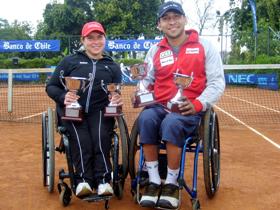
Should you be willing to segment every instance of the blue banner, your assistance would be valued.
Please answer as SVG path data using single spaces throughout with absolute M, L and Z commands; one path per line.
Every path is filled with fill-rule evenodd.
M 225 75 L 225 79 L 227 84 L 246 85 L 256 85 L 257 87 L 269 89 L 273 90 L 277 90 L 279 89 L 278 84 L 278 78 L 276 73 L 266 74 L 253 74 L 233 73 L 228 73 L 226 74 Z
M 17 73 L 13 74 L 13 80 L 16 81 L 26 81 L 24 82 L 33 81 L 39 81 L 40 78 L 39 73 Z M 2 73 L 4 74 L 0 74 L 0 81 L 7 81 L 8 79 L 8 74 L 6 73 Z
M 56 51 L 60 51 L 60 40 L 0 40 L 0 52 L 37 52 Z
M 256 36 L 258 30 L 257 29 L 257 20 L 256 9 L 256 5 L 255 0 L 248 0 L 250 5 L 253 17 L 253 27 L 254 35 Z
M 106 51 L 148 51 L 152 45 L 153 45 L 159 42 L 161 40 L 107 40 L 105 48 Z

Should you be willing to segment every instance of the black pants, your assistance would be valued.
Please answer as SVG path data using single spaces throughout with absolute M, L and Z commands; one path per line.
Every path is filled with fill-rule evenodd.
M 70 143 L 71 153 L 76 173 L 78 175 L 77 179 L 77 183 L 84 181 L 88 182 L 92 186 L 90 187 L 96 188 L 98 184 L 103 183 L 110 182 L 111 178 L 111 174 L 112 168 L 110 160 L 110 150 L 112 142 L 112 133 L 114 125 L 114 118 L 110 117 L 105 117 L 101 110 L 95 112 L 84 116 L 84 117 L 82 122 L 66 121 L 61 122 L 67 129 L 70 135 L 69 141 Z

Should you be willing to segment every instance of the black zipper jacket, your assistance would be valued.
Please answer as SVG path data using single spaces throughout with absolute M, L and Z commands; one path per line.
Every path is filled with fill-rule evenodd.
M 64 77 L 68 76 L 89 78 L 89 74 L 93 74 L 93 81 L 90 85 L 85 91 L 86 92 L 79 91 L 78 94 L 80 97 L 78 101 L 81 106 L 82 106 L 85 113 L 90 113 L 94 111 L 102 110 L 109 103 L 108 95 L 104 90 L 101 85 L 101 81 L 103 80 L 105 84 L 110 83 L 122 83 L 122 74 L 119 65 L 114 62 L 112 58 L 106 55 L 103 55 L 103 58 L 99 60 L 95 60 L 91 59 L 82 51 L 78 51 L 77 53 L 66 57 L 59 63 L 54 72 L 52 76 L 48 82 L 46 86 L 46 91 L 49 97 L 50 97 L 56 102 L 58 114 L 61 116 L 64 106 L 64 102 L 65 96 L 67 92 L 62 84 L 60 80 L 61 71 L 63 71 L 63 75 Z

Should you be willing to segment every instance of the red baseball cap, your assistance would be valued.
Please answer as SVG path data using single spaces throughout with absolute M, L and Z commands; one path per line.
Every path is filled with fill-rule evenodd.
M 88 36 L 91 32 L 96 31 L 101 33 L 105 35 L 106 35 L 103 27 L 99 22 L 93 21 L 94 22 L 89 22 L 84 25 L 82 29 L 82 37 Z

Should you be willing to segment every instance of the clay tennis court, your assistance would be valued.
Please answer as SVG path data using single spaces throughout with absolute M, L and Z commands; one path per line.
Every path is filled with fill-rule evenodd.
M 214 199 L 208 199 L 205 192 L 204 187 L 202 164 L 199 164 L 198 195 L 202 209 L 207 210 L 275 210 L 280 208 L 280 163 L 280 128 L 279 91 L 260 90 L 257 94 L 250 93 L 251 89 L 244 89 L 228 88 L 215 110 L 218 114 L 220 122 L 221 148 L 221 181 L 219 190 Z M 88 203 L 80 200 L 73 196 L 69 206 L 63 207 L 59 201 L 59 195 L 57 187 L 51 195 L 43 185 L 42 175 L 41 138 L 41 127 L 40 120 L 41 112 L 45 111 L 48 106 L 53 106 L 50 100 L 44 95 L 44 88 L 19 87 L 14 89 L 13 110 L 12 114 L 7 112 L 6 88 L 0 88 L 1 103 L 0 120 L 0 157 L 1 161 L 0 168 L 0 209 L 22 209 L 27 210 L 36 209 L 104 209 L 104 202 Z M 112 199 L 109 203 L 110 209 L 143 209 L 134 203 L 130 191 L 130 179 L 128 176 L 125 186 L 125 194 L 123 200 Z M 128 97 L 131 87 L 124 87 L 123 94 L 125 101 L 125 117 L 130 128 L 139 110 L 132 109 Z M 55 186 L 58 182 L 58 170 L 66 167 L 65 156 L 56 152 L 55 169 L 56 167 Z M 181 209 L 192 209 L 188 194 L 183 190 L 183 200 Z M 190 171 L 191 165 L 189 161 L 186 166 L 186 178 L 190 184 Z M 191 154 L 186 158 L 193 159 Z M 56 135 L 56 143 L 60 136 Z

